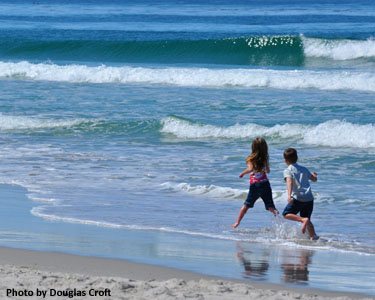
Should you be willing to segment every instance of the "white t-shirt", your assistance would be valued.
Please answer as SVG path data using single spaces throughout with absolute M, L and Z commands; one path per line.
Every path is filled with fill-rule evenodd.
M 312 175 L 310 171 L 306 168 L 295 163 L 288 166 L 284 171 L 284 179 L 288 178 L 292 178 L 292 197 L 299 201 L 304 202 L 312 201 L 314 199 L 312 193 L 310 184 L 309 179 Z

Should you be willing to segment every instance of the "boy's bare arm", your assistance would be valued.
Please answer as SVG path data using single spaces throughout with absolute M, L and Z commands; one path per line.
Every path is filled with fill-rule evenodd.
M 292 192 L 292 178 L 288 177 L 284 180 L 286 180 L 287 190 L 288 199 L 288 203 L 292 202 L 293 201 L 291 196 Z
M 317 180 L 317 176 L 319 175 L 315 172 L 312 172 L 312 174 L 309 179 L 314 182 L 318 181 Z

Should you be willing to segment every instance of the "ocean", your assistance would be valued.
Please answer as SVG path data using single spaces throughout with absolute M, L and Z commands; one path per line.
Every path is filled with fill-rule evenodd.
M 201 237 L 213 242 L 258 243 L 264 247 L 273 246 L 351 254 L 375 260 L 375 194 L 374 190 L 375 174 L 375 4 L 370 0 L 342 1 L 216 1 L 212 0 L 116 1 L 21 0 L 0 2 L 0 183 L 23 186 L 32 205 L 29 214 L 53 224 L 72 223 L 118 232 L 124 230 L 154 234 L 162 232 L 175 234 L 180 238 Z M 261 199 L 247 214 L 238 229 L 231 228 L 247 194 L 249 181 L 238 177 L 251 150 L 251 141 L 258 136 L 266 138 L 270 152 L 270 181 L 276 206 L 281 212 L 287 203 L 283 171 L 286 167 L 282 152 L 289 147 L 297 148 L 300 163 L 318 174 L 318 183 L 311 183 L 315 201 L 312 221 L 321 240 L 314 243 L 300 233 L 300 225 L 273 216 L 265 210 Z

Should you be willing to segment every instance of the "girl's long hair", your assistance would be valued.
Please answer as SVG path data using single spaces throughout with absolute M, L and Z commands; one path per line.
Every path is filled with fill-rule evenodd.
M 262 137 L 258 137 L 253 141 L 252 146 L 252 153 L 247 157 L 246 162 L 248 163 L 250 162 L 253 166 L 254 171 L 259 172 L 261 172 L 268 164 L 269 160 L 268 147 L 266 142 Z

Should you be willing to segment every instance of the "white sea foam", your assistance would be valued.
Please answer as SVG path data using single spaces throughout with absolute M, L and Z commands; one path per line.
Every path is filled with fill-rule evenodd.
M 81 219 L 68 217 L 63 217 L 51 214 L 45 213 L 43 207 L 35 207 L 30 211 L 32 215 L 43 218 L 56 221 L 61 221 L 71 223 L 76 223 L 80 224 L 93 225 L 103 227 L 122 229 L 144 230 L 151 231 L 158 231 L 176 233 L 213 238 L 229 240 L 241 240 L 239 239 L 218 234 L 205 233 L 166 227 L 157 227 L 137 225 L 125 225 L 113 223 L 102 221 L 98 221 Z
M 283 138 L 300 137 L 313 127 L 304 125 L 294 124 L 276 125 L 272 127 L 267 127 L 251 123 L 242 125 L 238 124 L 227 127 L 218 126 L 196 123 L 174 117 L 167 117 L 161 120 L 162 126 L 161 132 L 173 134 L 180 138 L 196 139 L 207 138 L 219 138 L 238 139 L 254 137 L 259 135 L 268 136 L 275 136 Z
M 52 198 L 47 198 L 41 197 L 37 195 L 35 195 L 31 193 L 27 194 L 27 197 L 32 200 L 38 202 L 47 203 L 56 202 L 59 200 Z
M 16 63 L 6 62 L 0 62 L 0 78 L 12 78 L 79 83 L 115 83 L 138 84 L 162 84 L 182 86 L 215 87 L 232 87 L 259 88 L 298 89 L 341 90 L 353 90 L 375 92 L 375 73 L 371 72 L 347 71 L 328 71 L 294 70 L 236 69 L 181 68 L 170 67 L 162 68 L 149 68 L 124 66 L 120 67 L 101 66 L 97 67 L 91 67 L 83 65 L 69 65 L 61 66 L 53 64 L 20 62 Z
M 198 185 L 194 186 L 187 183 L 178 183 L 174 184 L 170 182 L 166 182 L 160 185 L 165 189 L 166 189 L 178 192 L 184 192 L 195 195 L 205 195 L 209 197 L 221 199 L 238 200 L 245 200 L 248 190 L 241 190 L 228 187 L 223 187 L 212 185 L 207 186 L 205 185 Z
M 58 120 L 37 118 L 31 117 L 6 115 L 0 114 L 0 131 L 7 130 L 19 130 L 34 129 L 49 128 L 70 127 L 78 125 L 85 122 L 89 122 L 89 120 L 82 119 L 64 120 Z
M 361 58 L 375 58 L 375 39 L 359 40 L 332 40 L 313 38 L 308 38 L 302 37 L 304 52 L 307 57 L 318 57 L 329 58 L 335 60 L 349 60 Z
M 244 201 L 248 193 L 248 189 L 241 190 L 228 187 L 224 187 L 212 185 L 196 185 L 196 186 L 186 183 L 176 183 L 166 182 L 160 185 L 165 189 L 171 190 L 177 192 L 183 192 L 188 193 L 192 195 L 203 195 L 212 198 L 224 200 L 229 201 Z M 275 202 L 280 202 L 286 199 L 286 192 L 282 191 L 273 191 L 273 198 Z
M 252 138 L 258 136 L 264 136 L 275 139 L 293 139 L 300 142 L 311 145 L 317 145 L 333 147 L 373 148 L 375 148 L 375 124 L 354 124 L 345 121 L 333 120 L 325 122 L 315 126 L 311 125 L 293 124 L 289 124 L 277 125 L 270 127 L 263 126 L 252 123 L 241 125 L 237 124 L 229 127 L 225 127 L 196 123 L 174 117 L 167 117 L 161 120 L 162 125 L 161 132 L 174 135 L 179 138 L 188 139 L 207 139 L 211 138 L 234 139 Z
M 32 215 L 51 220 L 90 225 L 120 229 L 142 230 L 167 232 L 218 239 L 225 240 L 252 242 L 259 242 L 267 244 L 285 245 L 299 248 L 327 250 L 331 251 L 347 253 L 352 253 L 369 256 L 375 255 L 371 248 L 365 247 L 352 242 L 336 241 L 337 242 L 321 240 L 310 242 L 306 234 L 304 236 L 300 231 L 299 224 L 294 223 L 292 224 L 285 221 L 280 216 L 274 219 L 272 231 L 266 230 L 254 230 L 250 232 L 247 230 L 241 229 L 236 231 L 239 235 L 228 232 L 218 233 L 217 234 L 205 232 L 200 232 L 169 227 L 165 227 L 134 225 L 123 225 L 101 221 L 64 217 L 45 213 L 43 207 L 36 207 L 31 210 Z
M 101 221 L 86 220 L 75 218 L 67 217 L 63 217 L 51 214 L 44 213 L 44 208 L 42 207 L 35 207 L 29 212 L 33 215 L 39 217 L 56 221 L 62 221 L 70 223 L 75 223 L 91 225 L 114 228 L 127 228 L 131 229 L 132 227 L 133 226 L 120 225 L 118 224 Z M 137 228 L 132 228 L 135 229 Z
M 361 125 L 343 121 L 334 120 L 325 122 L 313 127 L 307 131 L 303 139 L 306 144 L 319 145 L 337 147 L 371 148 L 375 148 L 375 124 L 367 124 Z

